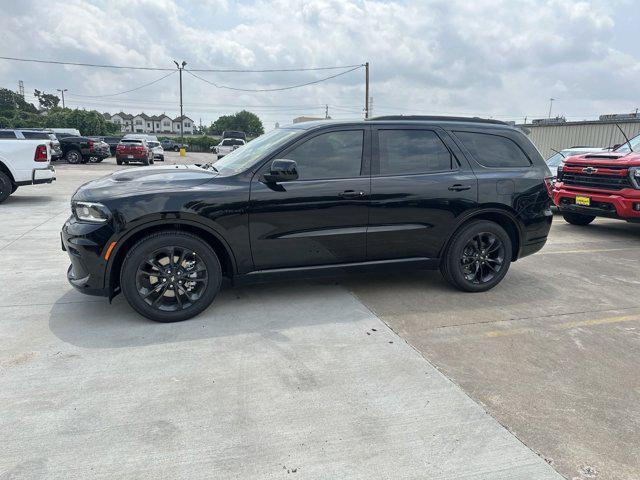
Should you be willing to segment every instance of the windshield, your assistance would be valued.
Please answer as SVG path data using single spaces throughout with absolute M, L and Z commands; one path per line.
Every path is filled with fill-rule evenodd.
M 242 147 L 225 156 L 214 164 L 215 168 L 220 171 L 224 170 L 224 174 L 236 174 L 248 168 L 259 159 L 273 149 L 282 145 L 287 141 L 300 134 L 303 130 L 291 129 L 276 129 L 249 142 Z
M 547 165 L 550 167 L 556 167 L 560 165 L 564 159 L 563 155 L 560 153 L 556 153 L 556 154 L 546 160 Z
M 632 138 L 631 138 L 629 143 L 627 143 L 625 143 L 615 150 L 617 152 L 623 153 L 627 153 L 631 150 L 629 148 L 629 144 L 630 142 L 632 147 L 632 151 L 636 152 L 640 151 L 640 134 L 636 136 Z

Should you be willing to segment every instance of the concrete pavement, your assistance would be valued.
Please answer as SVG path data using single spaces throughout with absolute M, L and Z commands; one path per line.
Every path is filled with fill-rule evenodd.
M 79 184 L 115 168 L 107 162 L 99 165 L 60 166 L 56 184 L 21 189 L 0 207 L 3 228 L 0 234 L 0 277 L 7 279 L 0 290 L 0 438 L 0 479 L 27 478 L 311 478 L 556 479 L 562 477 L 392 331 L 344 287 L 326 282 L 294 282 L 226 289 L 205 313 L 190 321 L 176 324 L 157 324 L 137 316 L 120 296 L 110 306 L 105 299 L 83 296 L 67 285 L 65 275 L 68 260 L 60 248 L 58 230 L 69 212 L 69 196 Z

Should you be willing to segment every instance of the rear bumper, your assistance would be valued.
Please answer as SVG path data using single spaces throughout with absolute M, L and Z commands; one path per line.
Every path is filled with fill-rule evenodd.
M 54 167 L 51 165 L 46 166 L 48 167 L 37 169 L 32 169 L 31 179 L 26 181 L 15 182 L 17 186 L 34 185 L 40 184 L 51 183 L 56 180 L 55 171 Z
M 560 212 L 566 212 L 620 219 L 637 222 L 640 221 L 640 190 L 630 189 L 626 189 L 613 193 L 585 191 L 578 191 L 567 188 L 560 184 L 555 187 L 553 191 L 553 201 L 557 205 Z M 589 197 L 592 204 L 590 207 L 575 205 L 575 196 L 580 196 Z

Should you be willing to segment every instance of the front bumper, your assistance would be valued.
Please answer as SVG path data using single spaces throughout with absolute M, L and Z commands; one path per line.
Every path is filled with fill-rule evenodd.
M 553 201 L 557 205 L 560 212 L 566 212 L 620 219 L 636 222 L 640 221 L 640 190 L 632 189 L 624 189 L 619 191 L 613 192 L 574 190 L 560 183 L 555 186 L 553 192 Z M 592 205 L 588 207 L 574 204 L 576 196 L 589 197 Z
M 61 233 L 62 249 L 68 253 L 71 263 L 67 272 L 67 279 L 72 286 L 82 293 L 100 296 L 109 296 L 109 289 L 105 282 L 105 275 L 108 262 L 104 258 L 105 247 L 112 233 L 111 227 L 107 224 L 95 224 L 77 221 L 72 215 L 64 224 Z

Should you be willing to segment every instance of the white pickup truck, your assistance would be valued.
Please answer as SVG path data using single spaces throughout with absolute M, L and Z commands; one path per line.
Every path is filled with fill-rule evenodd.
M 0 130 L 0 203 L 7 199 L 19 186 L 49 183 L 55 180 L 55 171 L 51 163 L 51 140 L 47 132 L 42 132 L 42 138 L 33 138 L 38 136 L 32 130 L 25 136 L 21 130 Z

